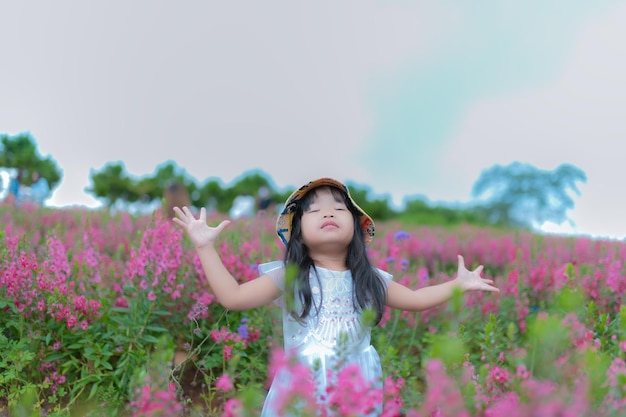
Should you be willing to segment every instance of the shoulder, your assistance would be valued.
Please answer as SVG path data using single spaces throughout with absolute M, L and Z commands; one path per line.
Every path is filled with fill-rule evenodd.
M 373 267 L 374 270 L 377 274 L 383 281 L 387 286 L 389 282 L 393 281 L 393 275 L 379 268 Z
M 258 270 L 261 275 L 266 274 L 271 271 L 279 269 L 283 269 L 284 271 L 285 266 L 284 262 L 279 260 L 259 264 L 258 266 Z
M 277 287 L 284 291 L 285 271 L 285 265 L 283 261 L 270 261 L 272 262 L 263 263 L 258 265 L 258 271 L 261 276 L 265 275 L 269 276 Z

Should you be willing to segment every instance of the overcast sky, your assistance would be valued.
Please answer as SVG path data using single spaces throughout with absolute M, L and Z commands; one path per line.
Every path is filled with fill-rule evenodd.
M 294 187 L 321 175 L 358 183 L 400 202 L 404 196 L 424 195 L 433 201 L 466 202 L 471 199 L 471 188 L 483 169 L 520 160 L 546 170 L 571 162 L 589 176 L 570 216 L 577 224 L 547 229 L 626 238 L 624 167 L 626 148 L 626 1 L 561 0 L 458 2 L 433 1 L 202 1 L 170 2 L 145 0 L 93 2 L 68 1 L 4 2 L 0 5 L 2 20 L 0 80 L 0 132 L 12 135 L 29 130 L 36 140 L 41 154 L 53 156 L 63 170 L 63 180 L 48 204 L 57 206 L 82 204 L 93 207 L 98 202 L 85 193 L 91 169 L 100 170 L 109 162 L 122 161 L 131 176 L 151 175 L 162 162 L 174 161 L 200 182 L 216 177 L 228 184 L 249 170 L 259 169 L 268 174 L 278 187 Z

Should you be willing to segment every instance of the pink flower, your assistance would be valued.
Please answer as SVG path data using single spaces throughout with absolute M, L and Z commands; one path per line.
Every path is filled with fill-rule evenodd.
M 116 307 L 128 308 L 128 301 L 123 297 L 119 297 L 116 299 L 115 306 Z
M 238 417 L 242 415 L 243 407 L 241 401 L 237 399 L 228 399 L 225 404 L 224 412 L 221 417 Z
M 516 374 L 517 378 L 524 380 L 529 378 L 530 374 L 525 365 L 520 365 L 517 367 Z
M 148 300 L 151 301 L 155 301 L 157 298 L 153 291 L 150 291 L 148 295 Z
M 496 366 L 491 370 L 490 375 L 493 380 L 497 382 L 502 384 L 506 383 L 509 379 L 509 375 L 507 370 Z
M 230 391 L 234 388 L 233 387 L 232 381 L 230 377 L 227 373 L 225 373 L 220 376 L 216 382 L 216 387 L 224 391 Z
M 223 356 L 225 361 L 227 361 L 231 359 L 232 357 L 232 346 L 230 345 L 224 345 L 223 350 Z
M 76 317 L 73 315 L 69 315 L 71 316 L 67 317 L 66 326 L 68 329 L 73 327 L 76 325 L 77 321 Z
M 336 375 L 336 383 L 328 387 L 328 403 L 334 409 L 339 411 L 340 415 L 351 416 L 357 416 L 366 415 L 380 407 L 382 404 L 382 390 L 373 386 L 372 382 L 367 380 L 363 375 L 361 368 L 358 364 L 350 364 L 341 369 Z

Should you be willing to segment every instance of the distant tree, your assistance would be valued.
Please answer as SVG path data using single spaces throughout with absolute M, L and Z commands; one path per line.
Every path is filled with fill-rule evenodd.
M 90 193 L 95 197 L 99 199 L 109 208 L 113 207 L 118 201 L 125 202 L 129 202 L 136 201 L 137 195 L 131 195 L 132 181 L 125 172 L 125 165 L 121 162 L 112 162 L 105 165 L 102 170 L 98 171 L 92 169 L 90 172 L 91 185 L 85 188 L 86 192 Z
M 135 178 L 131 177 L 126 171 L 124 164 L 120 161 L 107 163 L 101 170 L 91 170 L 90 175 L 91 185 L 84 190 L 102 201 L 109 208 L 118 205 L 125 206 L 136 203 L 142 205 L 149 206 L 162 199 L 164 191 L 170 183 L 177 182 L 183 184 L 191 194 L 197 190 L 197 185 L 185 175 L 184 171 L 173 162 L 169 161 L 158 166 L 153 174 Z
M 255 195 L 250 187 L 245 187 L 242 189 L 236 189 L 231 186 L 231 187 L 224 186 L 221 180 L 215 179 L 207 179 L 205 183 L 199 186 L 197 191 L 192 197 L 192 202 L 195 207 L 205 207 L 211 210 L 215 210 L 221 213 L 227 213 L 237 195 L 244 194 Z
M 581 169 L 569 164 L 563 164 L 551 171 L 541 170 L 527 163 L 515 162 L 507 166 L 496 165 L 482 172 L 480 176 L 473 186 L 472 193 L 473 197 L 482 200 L 475 208 L 492 223 L 498 225 L 528 228 L 540 227 L 546 221 L 560 224 L 566 221 L 571 222 L 566 211 L 574 207 L 574 201 L 568 192 L 573 191 L 580 196 L 577 182 L 586 182 L 587 178 L 585 173 Z
M 401 222 L 406 224 L 433 225 L 456 226 L 460 224 L 464 224 L 487 225 L 488 223 L 484 218 L 471 207 L 465 207 L 456 205 L 448 206 L 438 203 L 429 203 L 426 198 L 421 196 L 416 197 L 406 198 L 404 202 L 405 207 L 403 211 L 399 213 L 397 217 Z
M 172 160 L 158 166 L 153 174 L 137 178 L 129 176 L 122 162 L 109 162 L 100 170 L 91 170 L 90 175 L 91 185 L 84 190 L 103 202 L 108 208 L 125 209 L 131 208 L 141 210 L 152 207 L 162 200 L 165 189 L 174 182 L 182 184 L 188 192 L 193 206 L 198 207 L 206 207 L 225 213 L 229 210 L 235 197 L 244 194 L 255 196 L 261 187 L 265 186 L 272 190 L 269 177 L 258 171 L 251 171 L 241 176 L 229 187 L 223 187 L 219 181 L 211 179 L 200 185 Z
M 351 196 L 359 205 L 369 215 L 376 221 L 385 221 L 395 217 L 397 213 L 389 204 L 389 198 L 373 198 L 369 189 L 363 186 L 358 185 L 354 183 L 347 183 L 346 185 L 349 189 Z
M 31 175 L 33 171 L 38 171 L 42 177 L 46 179 L 49 185 L 50 190 L 54 190 L 59 184 L 62 178 L 62 171 L 55 160 L 50 156 L 42 157 L 38 151 L 37 145 L 35 140 L 31 133 L 27 132 L 23 132 L 13 136 L 6 134 L 0 133 L 0 167 L 18 169 L 26 172 L 23 178 L 24 185 L 31 185 Z
M 222 212 L 226 212 L 230 209 L 235 198 L 240 195 L 249 195 L 256 198 L 258 192 L 261 187 L 266 187 L 272 189 L 270 182 L 269 177 L 262 172 L 257 170 L 251 170 L 236 179 L 231 186 L 224 189 L 221 194 L 221 198 L 218 199 L 217 204 L 218 211 Z

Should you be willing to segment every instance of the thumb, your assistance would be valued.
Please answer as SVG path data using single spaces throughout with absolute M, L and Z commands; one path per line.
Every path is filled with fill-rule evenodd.
M 229 220 L 223 220 L 216 228 L 217 232 L 220 233 L 229 225 L 230 225 L 231 221 Z

